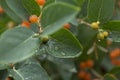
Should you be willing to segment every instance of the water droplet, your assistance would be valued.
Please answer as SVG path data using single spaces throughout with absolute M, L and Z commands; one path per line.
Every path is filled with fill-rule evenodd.
M 43 54 L 42 57 L 45 58 L 48 56 L 45 54 Z
M 97 40 L 100 42 L 102 40 Z
M 64 56 L 66 54 L 63 52 L 60 53 Z
M 75 68 L 71 68 L 70 70 L 71 72 L 76 73 L 77 71 Z
M 40 37 L 39 36 L 39 35 L 40 34 L 36 33 L 31 37 L 36 38 Z
M 30 61 L 28 64 L 32 64 Z
M 35 50 L 36 54 L 38 51 L 39 50 Z
M 58 49 L 58 47 L 55 47 L 56 52 Z
M 30 78 L 25 78 L 26 80 Z

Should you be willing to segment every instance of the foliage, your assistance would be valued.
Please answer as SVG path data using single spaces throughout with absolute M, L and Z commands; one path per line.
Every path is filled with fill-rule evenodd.
M 118 75 L 120 72 L 120 62 L 119 58 L 120 54 L 120 14 L 119 16 L 120 10 L 120 0 L 62 0 L 7 0 L 0 0 L 0 80 L 58 80 L 95 80 L 93 79 L 101 80 L 119 80 L 120 78 Z

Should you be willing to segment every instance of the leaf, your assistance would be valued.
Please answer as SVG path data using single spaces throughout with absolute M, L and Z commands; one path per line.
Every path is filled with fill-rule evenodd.
M 77 4 L 81 6 L 82 6 L 85 0 L 74 0 L 76 3 Z
M 52 56 L 48 56 L 48 58 L 47 59 L 52 62 L 56 65 L 58 65 L 56 66 L 66 71 L 74 73 L 77 72 L 76 69 L 74 62 L 72 59 L 68 59 L 64 58 L 66 59 L 54 57 Z
M 69 31 L 65 29 L 62 29 L 51 35 L 52 39 L 49 41 L 48 42 L 48 48 L 47 49 L 49 54 L 55 56 L 55 57 L 64 58 L 72 58 L 77 57 L 81 54 L 82 50 L 82 46 L 81 45 L 74 35 L 71 35 L 73 34 Z
M 84 48 L 84 49 L 88 49 L 93 43 L 96 38 L 97 31 L 96 31 L 92 29 L 88 26 L 84 25 L 79 25 L 78 29 L 78 33 L 77 37 L 79 41 L 80 41 Z
M 107 30 L 114 31 L 120 31 L 120 21 L 118 20 L 114 21 L 116 20 L 112 21 L 110 21 L 104 24 L 102 28 Z
M 88 8 L 87 10 L 88 4 L 88 0 L 84 0 L 84 4 L 83 2 L 81 10 L 79 14 L 79 18 L 83 19 L 86 18 L 87 18 Z M 81 1 L 83 0 L 79 0 Z
M 2 70 L 6 69 L 10 67 L 8 64 L 0 64 L 0 70 Z
M 0 15 L 0 35 L 6 30 L 8 29 L 8 24 L 12 22 L 15 23 L 12 21 L 11 20 L 8 16 L 9 15 L 4 14 L 2 15 Z
M 108 37 L 108 39 L 112 40 L 112 42 L 120 42 L 120 32 L 111 32 Z
M 19 18 L 17 14 L 16 14 L 10 9 L 5 0 L 0 0 L 1 4 L 1 6 L 2 6 L 4 10 L 7 14 L 9 16 L 15 21 L 17 22 L 21 22 L 20 16 Z
M 73 25 L 78 26 L 79 24 L 76 18 L 74 18 L 68 23 L 71 23 Z
M 97 21 L 101 21 L 99 22 L 104 23 L 110 19 L 113 13 L 114 8 L 115 0 L 89 0 L 88 3 L 88 17 L 91 22 Z
M 116 78 L 111 74 L 107 74 L 105 75 L 103 80 L 116 80 L 118 79 L 114 79 Z
M 74 18 L 77 14 L 79 12 L 79 8 L 68 4 L 66 3 L 53 3 L 47 6 L 43 9 L 43 13 L 41 14 L 43 14 L 41 19 L 41 23 L 44 28 L 44 33 L 43 31 L 42 35 L 48 35 L 52 34 L 62 28 L 64 24 L 68 22 Z
M 35 0 L 22 0 L 23 4 L 25 8 L 31 16 L 32 15 L 34 14 L 38 16 L 40 15 L 40 11 L 41 11 L 39 6 Z
M 120 72 L 120 66 L 116 66 L 118 67 L 114 67 L 112 70 L 111 69 L 109 73 L 114 74 Z
M 47 74 L 43 68 L 41 66 L 36 60 L 29 60 L 25 62 L 24 65 L 23 65 L 17 69 L 13 69 L 12 71 L 12 69 L 8 71 L 11 73 L 15 80 L 42 80 L 40 79 L 45 80 L 50 80 L 47 78 L 49 78 Z
M 14 0 L 16 1 L 12 0 L 1 0 L 1 4 L 4 9 L 5 12 L 15 21 L 20 23 L 24 20 L 28 20 L 30 15 L 34 14 L 38 16 L 40 15 L 40 8 L 38 4 L 37 4 L 35 0 Z
M 116 78 L 117 76 L 117 80 L 119 80 L 120 78 L 119 76 L 120 72 L 120 66 L 118 65 L 119 66 L 114 66 L 109 72 L 110 74 L 114 74 L 115 76 Z
M 6 79 L 8 76 L 9 75 L 7 70 L 1 70 L 0 73 L 0 80 L 6 80 Z
M 5 27 L 0 27 L 0 35 L 6 30 L 8 29 Z
M 56 2 L 62 2 L 74 5 L 77 5 L 77 1 L 76 3 L 75 0 L 56 0 Z
M 55 3 L 56 0 L 47 0 L 44 5 L 43 7 L 45 7 L 52 3 Z
M 26 10 L 23 5 L 21 0 L 5 0 L 6 3 L 11 10 L 17 15 L 19 15 L 17 16 L 21 18 L 21 20 L 28 20 L 29 16 L 28 12 Z M 16 6 L 16 4 L 17 4 L 17 5 Z
M 16 28 L 8 30 L 4 33 L 1 35 L 0 40 L 0 56 L 1 54 L 0 59 L 0 64 L 3 65 L 7 64 L 14 63 L 21 61 L 27 58 L 32 56 L 35 52 L 35 50 L 39 47 L 39 43 L 37 42 L 39 42 L 37 38 L 32 38 L 32 36 L 34 33 L 30 30 L 24 27 L 16 27 Z
M 59 74 L 60 74 L 63 80 L 71 80 L 71 79 L 73 75 L 74 74 L 70 72 L 62 69 L 61 70 L 59 66 L 58 68 Z
M 111 62 L 109 56 L 105 56 L 102 61 L 101 64 L 104 68 L 106 71 L 111 71 L 109 70 L 113 69 L 114 66 Z
M 113 12 L 112 20 L 120 20 L 120 11 L 118 7 L 117 5 L 117 7 Z M 117 2 L 118 2 L 118 1 L 117 0 Z
M 39 29 L 37 24 L 33 23 L 30 24 L 30 29 L 36 33 L 39 33 Z

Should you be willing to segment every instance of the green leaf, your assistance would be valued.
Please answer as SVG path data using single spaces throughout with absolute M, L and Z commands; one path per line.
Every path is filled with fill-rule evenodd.
M 93 43 L 96 38 L 97 31 L 94 30 L 88 26 L 84 25 L 79 25 L 78 29 L 78 33 L 77 37 L 78 39 L 81 43 L 85 49 L 89 48 Z
M 59 74 L 60 74 L 63 80 L 73 80 L 71 79 L 73 75 L 74 74 L 70 72 L 62 69 L 59 67 L 58 68 Z
M 74 5 L 76 5 L 78 3 L 74 1 L 76 0 L 56 0 L 56 2 L 61 2 L 68 3 Z
M 10 67 L 8 64 L 0 64 L 0 70 L 2 70 L 6 69 Z
M 15 70 L 16 69 L 10 70 L 9 71 L 14 78 L 16 80 L 42 80 L 40 79 L 45 80 L 49 80 L 49 78 L 47 74 L 43 68 L 41 66 L 36 60 L 29 60 L 25 62 L 24 65 L 23 65 L 17 69 Z
M 112 40 L 112 42 L 120 42 L 120 32 L 111 32 L 108 37 L 108 39 Z
M 43 9 L 43 13 L 41 14 L 43 14 L 41 19 L 41 23 L 44 28 L 44 33 L 43 31 L 42 35 L 48 35 L 52 34 L 62 28 L 64 24 L 68 22 L 74 18 L 77 14 L 79 12 L 79 8 L 66 3 L 53 3 L 47 6 Z
M 7 13 L 7 15 L 11 17 L 14 21 L 19 22 L 21 22 L 20 16 L 19 18 L 18 15 L 13 12 L 7 4 L 5 0 L 0 0 L 1 4 L 1 5 L 6 13 Z
M 1 70 L 0 73 L 0 80 L 6 80 L 6 79 L 8 76 L 9 75 L 7 70 Z
M 52 3 L 55 3 L 56 0 L 47 0 L 43 7 L 45 7 Z
M 78 5 L 82 6 L 85 0 L 75 0 Z
M 73 18 L 69 23 L 75 26 L 78 26 L 79 24 L 76 18 Z
M 116 66 L 118 67 L 114 67 L 109 73 L 114 74 L 120 72 L 120 66 Z
M 101 63 L 101 64 L 104 68 L 106 71 L 111 71 L 109 70 L 113 69 L 114 65 L 112 64 L 108 55 L 104 57 Z
M 1 0 L 1 4 L 4 9 L 5 12 L 15 21 L 20 23 L 20 22 L 24 20 L 28 20 L 30 15 L 34 14 L 38 16 L 40 15 L 40 8 L 38 4 L 37 4 L 35 0 L 14 0 L 16 1 L 12 0 Z
M 77 6 L 82 6 L 84 1 L 86 0 L 56 0 L 56 2 L 62 2 L 66 3 Z
M 20 16 L 21 20 L 28 20 L 29 15 L 25 8 L 24 7 L 21 0 L 5 0 L 6 2 L 6 3 L 11 10 L 17 15 L 18 15 L 19 18 Z
M 8 24 L 10 24 L 14 25 L 15 23 L 7 16 L 9 15 L 3 14 L 1 15 L 0 16 L 0 35 L 11 26 Z
M 33 23 L 30 24 L 30 29 L 36 33 L 39 33 L 39 29 L 37 24 Z
M 40 7 L 35 0 L 22 0 L 23 4 L 25 8 L 31 16 L 32 15 L 34 14 L 38 16 L 40 15 Z
M 88 3 L 88 17 L 91 22 L 97 21 L 101 21 L 99 22 L 103 23 L 109 20 L 111 17 L 113 13 L 114 8 L 115 0 L 89 0 Z
M 2 29 L 0 26 L 0 35 L 6 30 L 8 29 L 6 27 L 2 27 Z
M 8 30 L 4 33 L 1 35 L 0 40 L 0 56 L 1 54 L 0 59 L 0 64 L 3 65 L 7 64 L 14 63 L 21 61 L 27 58 L 32 56 L 35 52 L 36 48 L 37 49 L 39 45 L 39 40 L 37 38 L 33 38 L 32 36 L 34 33 L 30 30 L 26 28 L 19 26 L 21 27 L 17 27 L 13 29 Z
M 120 20 L 120 11 L 118 7 L 118 5 L 116 9 L 115 7 L 115 10 L 113 12 L 112 20 Z M 116 1 L 117 4 L 119 1 Z
M 107 74 L 105 75 L 103 80 L 116 80 L 118 79 L 114 79 L 116 78 L 111 74 Z
M 69 31 L 65 29 L 62 29 L 51 35 L 52 39 L 48 42 L 48 48 L 47 49 L 49 54 L 55 56 L 55 57 L 64 58 L 72 58 L 77 57 L 81 54 L 82 50 L 82 48 L 79 42 L 74 35 L 71 35 L 73 34 Z
M 49 57 L 47 59 L 52 62 L 56 65 L 58 65 L 56 66 L 66 71 L 72 72 L 73 73 L 77 72 L 76 69 L 74 62 L 72 59 L 68 59 L 64 58 L 66 59 L 62 58 L 59 58 L 51 56 L 47 56 Z
M 81 11 L 78 16 L 80 16 L 78 17 L 82 19 L 87 18 L 88 8 L 87 10 L 88 4 L 88 0 L 84 0 L 84 3 L 83 3 Z
M 110 21 L 104 24 L 102 28 L 107 30 L 114 31 L 120 31 L 120 21 L 118 20 L 114 21 L 116 20 L 112 21 Z
M 78 59 L 81 60 L 85 60 L 89 58 L 90 58 L 90 53 L 92 53 L 94 51 L 93 44 L 96 39 L 97 31 L 93 29 L 88 26 L 82 24 L 78 26 L 78 31 L 77 38 L 82 45 L 83 47 L 83 54 L 81 56 L 80 55 Z M 89 55 L 88 56 L 88 54 L 89 54 Z

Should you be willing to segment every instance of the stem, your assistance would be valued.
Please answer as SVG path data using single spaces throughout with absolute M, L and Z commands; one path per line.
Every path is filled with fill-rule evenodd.
M 84 24 L 88 26 L 91 26 L 91 24 L 86 22 L 85 21 L 81 19 L 77 19 L 77 20 L 80 24 Z
M 13 71 L 17 73 L 22 79 L 23 80 L 24 80 L 23 76 L 14 68 L 16 67 L 13 67 Z
M 95 55 L 97 60 L 98 60 L 98 54 L 97 49 L 97 45 L 94 41 L 93 47 L 94 46 Z
M 37 24 L 39 29 L 39 33 L 42 33 L 43 31 L 40 21 L 41 21 L 42 12 L 41 11 L 39 18 L 38 16 L 38 20 Z
M 105 48 L 101 46 L 97 46 L 100 50 L 106 53 L 109 51 Z
M 99 78 L 99 80 L 102 80 L 103 78 L 103 76 L 101 75 L 93 69 L 91 69 L 91 71 L 95 76 Z
M 92 53 L 94 50 L 94 46 L 92 46 L 87 52 L 88 55 Z

